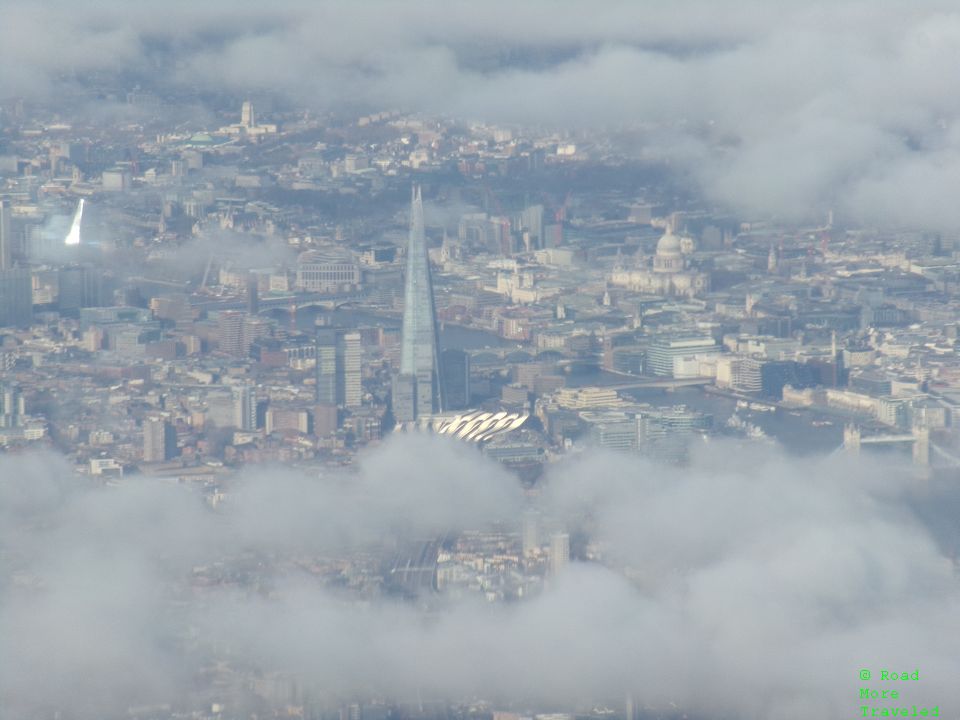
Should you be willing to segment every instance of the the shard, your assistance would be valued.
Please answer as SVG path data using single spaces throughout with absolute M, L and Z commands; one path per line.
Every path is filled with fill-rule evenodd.
M 417 417 L 442 412 L 438 333 L 433 292 L 425 233 L 422 197 L 420 187 L 413 190 L 405 284 L 405 300 L 402 329 L 400 374 L 394 381 L 394 412 L 398 420 L 411 420 Z

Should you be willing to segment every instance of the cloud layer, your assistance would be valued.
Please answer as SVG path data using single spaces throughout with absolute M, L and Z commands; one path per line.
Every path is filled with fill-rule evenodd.
M 633 150 L 643 156 L 668 160 L 699 182 L 707 198 L 751 216 L 775 215 L 790 220 L 822 219 L 830 207 L 843 219 L 870 225 L 909 225 L 949 232 L 960 230 L 960 217 L 950 194 L 960 176 L 960 102 L 953 91 L 960 68 L 960 13 L 952 3 L 934 1 L 889 3 L 880 14 L 873 3 L 857 1 L 800 3 L 745 0 L 721 4 L 692 0 L 670 3 L 611 1 L 599 6 L 575 2 L 368 2 L 363 4 L 287 2 L 260 7 L 221 3 L 123 3 L 107 0 L 81 12 L 59 0 L 37 3 L 2 3 L 5 21 L 0 31 L 0 96 L 61 97 L 64 86 L 122 87 L 139 82 L 166 92 L 225 90 L 239 94 L 266 93 L 322 109 L 398 107 L 497 122 L 513 122 L 559 128 L 634 128 Z
M 953 680 L 960 668 L 952 640 L 960 629 L 954 568 L 907 505 L 913 490 L 907 469 L 836 459 L 787 459 L 776 451 L 720 445 L 696 457 L 689 468 L 669 470 L 628 456 L 592 455 L 554 465 L 539 504 L 547 517 L 588 538 L 605 563 L 574 563 L 535 597 L 507 605 L 440 596 L 430 611 L 388 596 L 357 604 L 300 568 L 341 553 L 388 552 L 401 538 L 420 539 L 496 523 L 517 527 L 526 500 L 510 475 L 468 447 L 407 435 L 365 455 L 357 471 L 315 476 L 288 469 L 250 468 L 228 487 L 228 500 L 212 512 L 193 489 L 133 476 L 114 488 L 87 485 L 54 456 L 0 456 L 0 528 L 4 562 L 0 592 L 0 631 L 6 650 L 0 663 L 0 700 L 6 708 L 75 707 L 79 713 L 192 696 L 202 668 L 218 657 L 265 671 L 280 671 L 341 698 L 372 692 L 400 700 L 482 697 L 498 702 L 558 706 L 620 702 L 629 691 L 641 702 L 663 707 L 671 703 L 706 716 L 755 718 L 838 717 L 858 712 L 859 669 L 920 669 L 922 682 L 909 689 L 909 703 L 955 706 L 960 694 Z M 229 583 L 198 583 L 197 571 L 218 567 Z

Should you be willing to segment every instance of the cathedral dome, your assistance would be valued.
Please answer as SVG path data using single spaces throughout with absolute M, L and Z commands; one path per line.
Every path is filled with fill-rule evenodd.
M 661 237 L 657 244 L 656 255 L 661 257 L 666 256 L 676 256 L 681 254 L 681 240 L 668 229 L 666 233 Z

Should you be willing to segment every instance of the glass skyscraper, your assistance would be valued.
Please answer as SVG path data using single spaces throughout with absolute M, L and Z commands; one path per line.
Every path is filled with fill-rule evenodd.
M 426 240 L 421 190 L 418 186 L 413 191 L 405 284 L 405 301 L 402 327 L 401 358 L 399 385 L 403 387 L 405 398 L 398 409 L 396 393 L 394 399 L 394 412 L 398 420 L 410 420 L 422 415 L 437 413 L 443 410 L 436 315 Z M 409 392 L 412 388 L 413 403 L 410 408 Z M 393 388 L 399 388 L 396 380 Z

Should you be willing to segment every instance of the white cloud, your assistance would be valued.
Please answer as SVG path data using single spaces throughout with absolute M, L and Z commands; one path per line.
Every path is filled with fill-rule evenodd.
M 487 3 L 371 2 L 359 4 L 284 2 L 267 7 L 177 2 L 159 4 L 103 2 L 83 13 L 57 0 L 40 3 L 2 3 L 6 22 L 0 30 L 0 96 L 50 94 L 72 79 L 121 69 L 165 86 L 279 93 L 313 107 L 402 107 L 457 114 L 485 120 L 593 127 L 667 123 L 646 142 L 668 145 L 645 149 L 644 155 L 672 158 L 698 179 L 708 197 L 748 214 L 775 214 L 788 219 L 820 219 L 828 207 L 857 222 L 909 224 L 956 232 L 960 219 L 945 200 L 960 152 L 954 130 L 960 108 L 955 91 L 960 13 L 946 2 L 891 3 L 879 14 L 872 3 L 710 2 L 609 2 L 599 6 L 576 2 Z
M 132 476 L 119 488 L 85 486 L 69 477 L 60 461 L 46 456 L 0 457 L 0 493 L 15 513 L 4 533 L 6 580 L 0 588 L 0 631 L 8 648 L 0 677 L 0 697 L 9 705 L 157 702 L 185 690 L 201 659 L 185 638 L 256 667 L 293 673 L 305 683 L 339 693 L 380 692 L 397 699 L 477 697 L 561 704 L 620 701 L 628 689 L 644 702 L 749 718 L 837 717 L 856 710 L 859 668 L 920 668 L 924 681 L 911 693 L 912 702 L 948 705 L 960 700 L 953 678 L 960 669 L 951 641 L 958 629 L 956 579 L 944 554 L 908 508 L 911 481 L 902 468 L 836 458 L 796 460 L 771 451 L 721 445 L 698 455 L 688 468 L 665 468 L 624 456 L 593 455 L 552 466 L 541 503 L 548 516 L 589 534 L 604 547 L 612 567 L 576 563 L 537 597 L 506 605 L 440 598 L 432 613 L 390 597 L 355 604 L 284 561 L 376 546 L 400 533 L 415 539 L 495 522 L 517 523 L 524 500 L 513 478 L 470 448 L 428 438 L 401 437 L 368 454 L 356 471 L 319 478 L 292 470 L 248 469 L 230 489 L 230 501 L 212 514 L 192 490 Z M 228 558 L 262 558 L 257 585 L 190 588 L 192 568 Z M 616 568 L 629 567 L 630 582 Z

